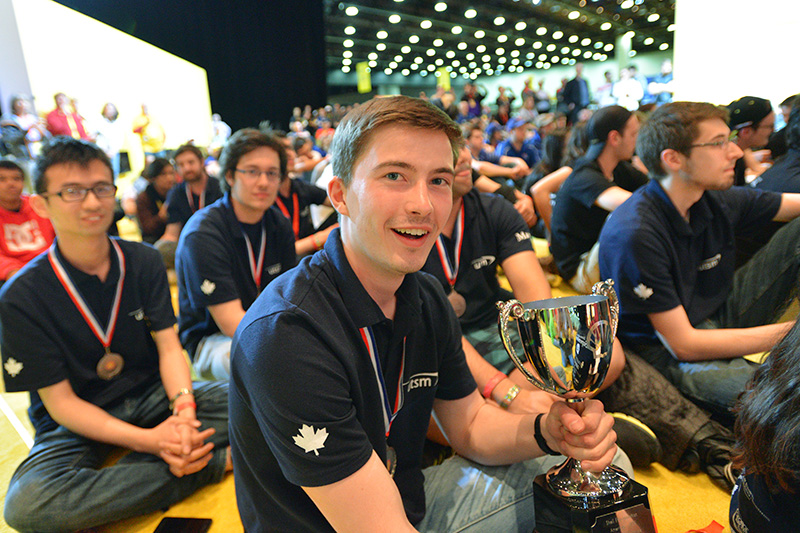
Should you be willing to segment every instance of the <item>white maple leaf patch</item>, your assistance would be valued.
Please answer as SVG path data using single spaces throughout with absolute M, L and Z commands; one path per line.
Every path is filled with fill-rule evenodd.
M 206 295 L 211 295 L 214 291 L 216 287 L 215 283 L 207 279 L 205 279 L 201 285 L 200 288 L 202 292 Z
M 301 433 L 292 437 L 295 444 L 303 449 L 307 453 L 313 451 L 318 457 L 319 453 L 318 450 L 324 447 L 324 443 L 328 436 L 326 428 L 322 428 L 318 430 L 314 430 L 313 426 L 303 424 L 299 431 Z
M 23 363 L 19 362 L 12 357 L 10 357 L 3 366 L 11 377 L 15 377 L 23 368 Z
M 638 284 L 633 290 L 633 291 L 637 296 L 643 300 L 648 299 L 654 293 L 653 289 L 646 286 L 642 283 Z

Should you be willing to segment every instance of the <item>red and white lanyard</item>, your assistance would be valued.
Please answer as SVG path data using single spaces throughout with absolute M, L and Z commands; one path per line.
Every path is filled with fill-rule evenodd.
M 388 438 L 392 423 L 403 404 L 403 391 L 402 382 L 404 371 L 405 359 L 406 337 L 403 341 L 403 350 L 399 375 L 398 380 L 396 397 L 393 410 L 389 400 L 378 356 L 376 344 L 372 328 L 368 326 L 360 329 L 361 335 L 369 354 L 373 367 L 380 392 L 382 396 L 382 406 L 386 437 Z
M 246 242 L 250 268 L 253 279 L 258 289 L 261 290 L 261 279 L 265 255 L 266 241 L 266 230 L 262 223 L 261 238 L 261 244 L 258 259 L 256 260 L 253 250 L 252 244 L 247 234 L 243 232 Z
M 205 199 L 206 191 L 204 190 L 199 196 L 199 207 L 195 210 L 193 196 L 191 190 L 191 188 L 187 182 L 185 189 L 186 194 L 188 202 L 192 212 L 196 212 L 198 210 L 203 208 L 205 204 Z
M 48 258 L 58 279 L 92 331 L 108 353 L 113 336 L 120 305 L 121 295 L 123 288 L 126 269 L 124 256 L 119 246 L 114 240 L 109 240 L 118 257 L 119 275 L 113 304 L 107 327 L 103 329 L 77 289 L 74 285 L 68 273 L 58 258 L 55 252 L 56 242 L 52 245 L 48 252 Z
M 445 276 L 452 288 L 455 285 L 459 269 L 461 251 L 463 243 L 464 227 L 464 206 L 462 202 L 455 224 L 454 235 L 455 244 L 454 257 L 455 264 L 452 266 L 444 241 L 444 236 L 440 234 L 436 242 L 436 247 Z
M 285 217 L 292 220 L 292 225 L 296 240 L 298 239 L 300 230 L 299 221 L 299 202 L 297 193 L 292 193 L 293 205 L 293 212 L 291 216 L 290 215 L 287 208 L 283 202 L 280 196 L 276 196 L 276 202 L 279 208 Z

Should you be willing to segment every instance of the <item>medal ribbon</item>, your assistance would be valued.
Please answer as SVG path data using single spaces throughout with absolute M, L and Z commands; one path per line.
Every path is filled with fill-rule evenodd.
M 388 438 L 390 432 L 390 428 L 392 423 L 403 404 L 403 392 L 402 383 L 405 361 L 405 357 L 406 337 L 403 341 L 403 352 L 398 380 L 396 397 L 393 410 L 390 404 L 378 356 L 374 334 L 371 327 L 360 328 L 360 332 L 370 357 L 373 367 L 380 392 L 382 396 L 382 406 L 386 437 Z
M 459 269 L 461 252 L 463 243 L 464 227 L 464 206 L 462 202 L 455 224 L 454 233 L 455 246 L 454 255 L 455 264 L 451 265 L 450 259 L 444 241 L 444 236 L 440 234 L 436 242 L 436 247 L 445 276 L 452 288 L 455 285 Z
M 243 232 L 246 242 L 249 262 L 251 273 L 258 289 L 261 290 L 261 278 L 265 256 L 266 240 L 266 230 L 262 223 L 261 243 L 258 260 L 256 261 L 251 242 L 247 234 Z
M 299 223 L 299 202 L 297 193 L 292 193 L 293 203 L 293 212 L 291 217 L 279 194 L 276 197 L 276 203 L 283 214 L 287 219 L 291 218 L 295 238 L 298 239 L 300 230 Z
M 95 316 L 82 297 L 55 253 L 56 242 L 52 245 L 48 252 L 48 258 L 58 279 L 92 331 L 108 353 L 113 336 L 117 319 L 126 270 L 124 256 L 119 246 L 114 240 L 109 240 L 117 255 L 120 270 L 111 314 L 105 331 L 99 324 Z
M 196 210 L 194 206 L 193 196 L 191 190 L 191 188 L 187 182 L 185 189 L 186 194 L 188 202 L 193 213 L 198 210 L 203 208 L 205 203 L 205 197 L 206 191 L 204 190 L 200 196 L 199 194 L 199 206 Z

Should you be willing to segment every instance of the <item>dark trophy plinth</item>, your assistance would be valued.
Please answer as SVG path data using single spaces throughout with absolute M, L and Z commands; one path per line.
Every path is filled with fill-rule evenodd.
M 498 321 L 500 334 L 507 352 L 516 366 L 529 381 L 541 389 L 564 398 L 571 406 L 580 412 L 584 400 L 594 395 L 601 387 L 609 367 L 618 318 L 618 303 L 612 280 L 594 285 L 591 295 L 549 299 L 523 304 L 516 300 L 498 303 L 500 314 Z M 568 516 L 574 533 L 656 533 L 650 507 L 646 487 L 632 480 L 619 468 L 611 465 L 599 473 L 585 472 L 576 460 L 568 458 L 564 463 L 537 477 L 533 482 L 537 517 L 545 515 L 538 510 Z M 509 320 L 515 320 L 525 355 L 524 362 L 517 354 L 508 332 Z

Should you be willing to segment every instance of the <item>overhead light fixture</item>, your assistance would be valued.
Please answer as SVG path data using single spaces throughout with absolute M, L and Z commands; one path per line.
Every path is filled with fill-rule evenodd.
M 647 37 L 643 42 L 644 45 L 649 45 L 653 44 L 654 40 L 652 37 Z
M 633 39 L 634 36 L 635 38 L 635 32 L 632 30 L 630 30 L 623 35 L 623 37 Z
M 401 47 L 401 51 L 403 54 L 407 54 L 411 52 L 411 47 L 407 45 L 405 45 Z
M 501 56 L 505 54 L 505 52 L 504 48 L 500 47 L 495 50 L 495 54 L 498 56 Z
M 468 46 L 466 42 L 459 42 L 457 46 L 458 49 L 461 50 L 465 50 Z
M 342 61 L 342 65 L 348 66 L 351 65 L 352 61 L 351 59 L 345 58 Z
M 536 34 L 540 36 L 541 36 L 546 34 L 548 30 L 544 27 L 539 27 L 538 29 L 537 27 Z
M 341 69 L 342 72 L 345 73 L 349 73 L 350 71 L 350 67 L 348 66 L 342 66 Z
M 389 68 L 393 69 L 397 68 L 398 64 L 397 62 L 393 61 L 388 64 Z
M 563 36 L 563 32 L 559 30 L 555 32 L 552 35 L 554 39 L 561 39 Z
M 515 29 L 518 31 L 522 31 L 526 29 L 527 25 L 528 24 L 524 21 L 518 21 L 515 25 Z
M 475 58 L 475 54 L 471 53 L 468 53 L 465 57 L 466 60 L 471 61 Z
M 469 19 L 475 18 L 477 15 L 477 11 L 474 9 L 470 8 L 465 11 L 464 16 Z
M 520 47 L 525 45 L 525 39 L 521 37 L 515 40 L 515 45 Z
M 510 52 L 510 56 L 513 57 L 517 57 L 520 55 L 520 51 L 518 50 L 513 50 Z
M 485 32 L 482 30 L 478 30 L 474 33 L 474 37 L 478 39 L 483 39 L 481 38 L 485 37 Z
M 353 47 L 354 43 L 355 42 L 351 39 L 346 39 L 343 41 L 343 45 L 345 48 L 349 48 Z
M 584 51 L 583 57 L 587 59 L 591 58 L 593 54 L 592 53 L 591 51 L 586 51 L 585 53 Z
M 367 56 L 369 60 L 377 60 L 378 58 L 378 54 L 374 52 L 370 52 Z
M 455 57 L 455 52 L 451 50 L 448 50 L 445 55 L 447 58 L 451 59 Z
M 350 6 L 345 9 L 345 14 L 349 16 L 355 16 L 357 15 L 359 11 L 357 7 L 355 6 Z
M 438 38 L 434 40 L 433 41 L 432 43 L 434 47 L 441 47 L 443 44 L 443 40 L 439 38 Z
M 435 50 L 431 49 L 427 49 L 429 50 L 426 50 L 426 55 L 430 57 L 435 55 Z
M 634 1 L 632 0 L 624 0 L 619 6 L 623 9 L 631 9 L 634 5 Z
M 672 32 L 676 31 L 675 30 L 675 23 L 671 24 L 667 27 L 667 31 Z
M 552 43 L 547 45 L 546 50 L 551 52 L 556 50 L 556 45 Z
M 351 26 L 348 26 L 344 28 L 344 33 L 347 35 L 353 35 L 356 31 L 355 27 Z
M 628 53 L 629 57 L 635 57 L 637 55 L 637 51 L 635 50 L 630 50 Z
M 576 10 L 575 11 L 571 11 L 568 15 L 568 19 L 573 20 L 574 20 L 580 17 L 580 13 Z
M 425 19 L 420 22 L 420 27 L 423 29 L 427 29 L 431 28 L 432 24 L 433 23 L 429 20 Z
M 648 15 L 647 20 L 649 22 L 654 22 L 658 20 L 659 20 L 660 16 L 658 13 L 650 13 L 652 14 Z
M 667 43 L 663 43 L 659 46 L 659 50 L 666 50 L 669 48 L 669 44 Z
M 591 39 L 587 37 L 581 40 L 581 46 L 589 46 L 591 43 Z
M 376 37 L 379 39 L 386 39 L 388 36 L 388 32 L 384 30 L 381 30 L 376 33 Z
M 560 52 L 563 54 L 567 54 L 570 52 L 570 48 L 565 46 L 560 49 Z
M 420 38 L 416 35 L 411 34 L 413 35 L 409 36 L 409 42 L 413 44 L 415 44 L 419 42 Z
M 402 20 L 401 19 L 400 15 L 396 14 L 393 14 L 389 16 L 388 21 L 393 24 L 396 24 L 400 22 Z
M 435 65 L 438 66 L 442 66 L 444 62 L 443 59 L 439 58 L 438 57 L 435 61 Z
M 369 67 L 374 68 L 377 66 L 377 61 L 373 60 L 371 61 L 369 61 L 368 64 Z
M 403 56 L 399 55 L 397 55 L 393 57 L 394 61 L 399 63 L 400 62 L 403 60 Z
M 544 44 L 540 41 L 536 41 L 538 42 L 533 43 L 533 48 L 536 49 L 541 49 L 543 45 Z
M 499 26 L 505 23 L 505 18 L 502 16 L 497 16 L 493 21 L 495 25 Z
M 353 52 L 349 50 L 345 50 L 342 55 L 343 55 L 344 58 L 352 58 L 353 54 Z
M 573 49 L 571 53 L 572 55 L 577 57 L 578 56 L 581 54 L 581 50 L 579 49 Z
M 482 53 L 486 51 L 486 46 L 484 45 L 478 45 L 480 46 L 476 47 L 476 51 L 479 53 Z
M 507 41 L 508 40 L 508 36 L 504 34 L 500 34 L 497 39 L 499 41 L 497 42 L 503 43 Z
M 442 12 L 446 10 L 448 6 L 445 2 L 439 2 L 434 5 L 434 7 L 435 11 L 440 12 Z
M 571 35 L 568 40 L 571 43 L 576 43 L 579 39 L 580 38 L 576 35 Z
M 611 29 L 612 25 L 610 22 L 605 22 L 599 26 L 602 31 L 606 31 L 610 29 Z
M 386 49 L 386 44 L 384 43 L 379 43 L 376 45 L 376 49 L 379 51 L 385 51 Z
M 614 49 L 614 45 L 611 43 L 609 43 L 605 45 L 603 49 L 608 52 Z
M 461 26 L 453 26 L 451 29 L 451 33 L 455 35 L 457 35 L 461 34 L 463 30 Z
M 408 69 L 403 69 L 401 72 L 401 74 L 405 77 L 409 76 L 410 74 L 410 70 Z
M 419 64 L 415 63 L 413 63 L 410 65 L 410 69 L 413 70 L 417 70 L 419 68 Z
M 507 60 L 506 57 L 499 57 L 497 61 L 498 61 L 499 64 L 502 64 L 506 63 Z

